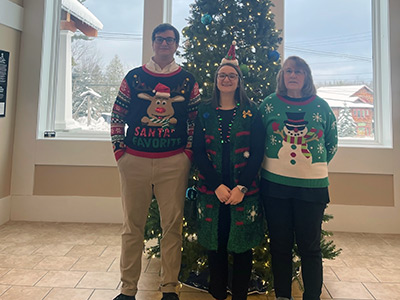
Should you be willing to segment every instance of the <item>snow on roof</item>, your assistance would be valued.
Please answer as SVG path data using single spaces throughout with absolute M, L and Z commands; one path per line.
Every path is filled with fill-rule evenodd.
M 83 96 L 91 95 L 99 98 L 102 96 L 96 92 L 92 89 L 91 88 L 87 88 L 87 90 L 86 91 L 81 93 L 80 96 L 81 97 L 85 97 Z
M 103 29 L 103 24 L 83 5 L 76 0 L 62 0 L 62 6 L 61 4 L 62 9 L 74 16 L 78 19 L 94 28 L 94 29 L 99 30 Z
M 347 94 L 338 93 L 322 92 L 318 90 L 317 91 L 317 95 L 327 101 L 330 100 L 335 100 L 345 102 L 354 102 L 358 100 L 360 98 L 358 97 L 351 97 Z
M 364 85 L 353 85 L 351 86 L 327 86 L 321 87 L 317 89 L 317 95 L 325 100 L 332 107 L 344 107 L 345 102 L 348 107 L 359 108 L 373 108 L 373 104 L 363 103 L 360 97 L 355 96 L 351 96 L 360 90 L 365 88 L 373 93 L 371 89 Z
M 362 89 L 365 88 L 371 92 L 372 94 L 372 91 L 368 86 L 364 85 L 345 85 L 343 86 L 328 86 L 320 87 L 319 86 L 318 91 L 331 93 L 338 94 L 342 94 L 351 96 L 352 95 Z
M 329 106 L 333 108 L 337 107 L 342 108 L 346 106 L 352 108 L 369 108 L 373 109 L 374 106 L 372 104 L 366 103 L 359 103 L 349 102 L 337 100 L 332 100 L 324 98 L 323 98 L 329 105 Z M 356 96 L 355 98 L 357 98 Z
M 371 92 L 372 93 L 371 89 L 365 85 L 351 85 L 347 86 L 328 86 L 320 87 L 317 89 L 317 93 L 320 97 L 324 98 L 324 96 L 329 98 L 333 98 L 338 100 L 349 101 L 355 101 L 354 97 L 350 97 L 353 95 L 357 92 L 364 88 Z

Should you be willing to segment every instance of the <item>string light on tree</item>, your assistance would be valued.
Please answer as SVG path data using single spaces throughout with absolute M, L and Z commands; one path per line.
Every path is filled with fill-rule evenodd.
M 191 42 L 191 48 L 184 49 L 183 58 L 187 58 L 187 63 L 192 63 L 192 69 L 188 68 L 195 76 L 200 85 L 204 85 L 209 73 L 213 74 L 217 66 L 207 68 L 207 72 L 203 69 L 201 73 L 193 64 L 195 59 L 201 61 L 205 64 L 210 61 L 210 67 L 215 57 L 223 57 L 228 45 L 230 45 L 233 39 L 238 41 L 236 52 L 239 59 L 240 64 L 247 66 L 256 62 L 256 66 L 244 68 L 242 71 L 254 90 L 259 89 L 263 77 L 269 77 L 274 78 L 280 65 L 271 65 L 271 61 L 267 60 L 267 51 L 278 46 L 279 44 L 278 36 L 266 36 L 264 33 L 276 27 L 273 20 L 264 20 L 264 16 L 268 15 L 272 16 L 270 11 L 272 6 L 271 2 L 266 0 L 254 1 L 220 0 L 215 2 L 204 0 L 199 0 L 193 5 L 189 19 L 188 25 L 183 33 L 183 37 Z M 259 102 L 274 90 L 268 89 L 264 83 L 264 88 L 256 95 L 248 95 L 254 98 Z M 208 98 L 211 94 L 211 84 L 206 88 L 200 86 L 203 91 L 203 97 Z M 206 15 L 212 16 L 212 22 L 206 26 L 207 31 L 204 31 L 204 24 Z M 204 39 L 207 39 L 207 43 L 214 46 L 204 46 Z M 264 75 L 265 71 L 269 67 L 269 74 Z M 199 45 L 196 43 L 199 39 L 203 42 Z M 245 18 L 236 16 L 250 16 Z
M 210 98 L 213 86 L 212 79 L 221 60 L 226 54 L 233 40 L 237 41 L 236 48 L 236 56 L 239 62 L 239 66 L 244 76 L 244 83 L 248 96 L 256 102 L 260 102 L 267 96 L 275 91 L 276 76 L 280 68 L 280 56 L 268 58 L 269 51 L 277 51 L 281 41 L 280 32 L 275 28 L 274 15 L 271 11 L 273 5 L 271 0 L 244 1 L 230 0 L 220 0 L 216 1 L 204 0 L 196 0 L 191 6 L 191 10 L 187 25 L 182 33 L 185 47 L 182 56 L 184 68 L 193 74 L 199 84 L 199 89 L 203 99 Z M 183 230 L 182 265 L 180 277 L 182 282 L 186 282 L 187 278 L 201 274 L 207 267 L 207 257 L 206 252 L 197 241 L 196 235 L 196 217 L 199 212 L 193 194 L 193 188 L 189 188 L 185 204 L 185 218 Z M 265 292 L 272 289 L 272 283 L 271 260 L 267 234 L 263 243 L 253 250 L 254 268 L 252 282 L 257 282 L 256 286 L 250 287 L 257 292 Z M 157 202 L 153 201 L 150 208 L 149 216 L 145 231 L 145 240 L 156 239 L 160 243 L 161 233 Z M 321 247 L 323 251 L 323 257 L 335 257 L 338 253 L 334 246 L 321 239 Z M 155 246 L 148 249 L 149 255 L 158 256 L 160 248 L 159 243 Z M 190 178 L 189 187 L 194 187 L 199 177 L 194 170 Z M 293 275 L 297 276 L 299 262 L 295 258 L 293 262 L 295 271 Z

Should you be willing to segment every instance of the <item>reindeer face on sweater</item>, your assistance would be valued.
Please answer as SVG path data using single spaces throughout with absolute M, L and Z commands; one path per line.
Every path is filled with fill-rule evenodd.
M 173 107 L 171 103 L 184 101 L 185 99 L 184 97 L 179 95 L 172 98 L 164 96 L 154 95 L 156 96 L 151 96 L 145 93 L 139 93 L 138 96 L 140 98 L 151 102 L 147 109 L 148 116 L 143 117 L 141 121 L 149 126 L 162 127 L 170 126 L 168 124 L 176 124 L 177 120 L 173 117 L 175 112 Z

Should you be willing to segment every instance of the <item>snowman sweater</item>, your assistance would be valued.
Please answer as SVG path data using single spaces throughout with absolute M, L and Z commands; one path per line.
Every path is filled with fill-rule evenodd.
M 296 187 L 317 188 L 327 187 L 329 183 L 328 178 L 328 164 L 336 153 L 338 141 L 336 118 L 328 104 L 321 98 L 315 95 L 310 97 L 298 99 L 281 96 L 274 93 L 267 97 L 259 108 L 262 115 L 264 125 L 266 129 L 265 154 L 262 166 L 262 178 L 275 183 Z
M 184 70 L 174 62 L 162 69 L 151 59 L 146 65 L 131 70 L 122 81 L 112 112 L 111 127 L 111 135 L 114 153 L 116 161 L 126 152 L 138 156 L 150 158 L 157 158 L 168 157 L 184 151 L 191 159 L 191 146 L 194 127 L 194 120 L 197 114 L 197 106 L 200 99 L 199 88 L 192 74 Z

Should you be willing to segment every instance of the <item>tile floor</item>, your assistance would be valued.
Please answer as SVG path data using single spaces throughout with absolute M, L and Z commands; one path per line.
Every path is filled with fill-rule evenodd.
M 87 224 L 65 223 L 23 222 L 8 222 L 0 227 L 0 300 L 17 300 L 21 299 L 38 300 L 110 300 L 118 294 L 119 280 L 120 224 Z M 373 299 L 400 300 L 400 235 L 349 233 L 336 232 L 333 237 L 335 244 L 343 249 L 342 253 L 335 261 L 324 261 L 324 283 L 322 299 L 334 299 L 338 300 L 351 299 Z M 161 295 L 157 290 L 159 281 L 158 276 L 160 264 L 158 259 L 148 260 L 143 256 L 143 272 L 139 285 L 138 300 L 159 300 Z M 180 296 L 181 300 L 212 300 L 209 294 L 183 286 Z M 248 300 L 274 299 L 273 295 L 250 295 Z M 295 300 L 301 300 L 301 294 L 295 283 L 294 294 Z

